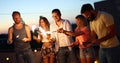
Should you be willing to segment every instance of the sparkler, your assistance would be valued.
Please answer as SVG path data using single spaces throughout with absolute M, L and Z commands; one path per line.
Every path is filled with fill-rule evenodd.
M 46 31 L 41 27 L 37 27 L 35 24 L 34 26 L 33 24 L 32 29 L 33 34 L 37 28 L 38 29 L 37 32 L 39 34 L 41 34 L 45 37 L 47 37 L 47 34 L 52 34 L 54 32 L 58 32 L 56 31 Z
M 34 24 L 31 28 L 31 29 L 34 34 L 35 30 L 35 29 L 39 28 L 35 25 Z
M 38 32 L 36 33 L 41 33 L 45 35 L 47 34 L 45 33 L 50 34 L 58 31 L 47 31 L 47 32 L 41 27 L 39 27 L 35 25 L 34 24 L 31 28 L 32 32 L 34 33 L 36 29 L 40 29 L 36 31 Z
M 45 36 L 47 36 L 46 32 L 45 31 L 42 27 L 39 27 L 39 30 L 41 33 L 42 34 Z
M 16 38 L 19 38 L 19 35 L 17 35 Z
M 16 36 L 16 40 L 18 41 L 22 41 L 22 39 L 19 34 L 17 35 Z

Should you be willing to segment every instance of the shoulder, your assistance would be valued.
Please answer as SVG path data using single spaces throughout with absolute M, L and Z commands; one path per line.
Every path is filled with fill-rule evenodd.
M 69 20 L 67 19 L 62 19 L 63 23 L 66 23 L 71 24 Z
M 13 32 L 13 26 L 11 26 L 10 28 L 9 26 L 8 32 L 11 32 L 9 33 Z
M 26 27 L 28 27 L 30 26 L 26 24 L 22 24 Z
M 108 18 L 109 19 L 114 17 L 110 14 L 106 12 L 100 11 L 99 10 L 100 15 L 104 18 Z
M 71 22 L 67 19 L 62 19 L 63 22 Z
M 12 26 L 7 29 L 9 30 L 13 30 L 14 25 L 12 25 Z
M 101 12 L 101 18 L 104 23 L 109 24 L 107 26 L 114 24 L 114 19 L 112 15 L 108 13 L 104 12 Z
M 29 25 L 25 24 L 23 24 L 25 28 L 26 29 L 30 29 Z
M 90 28 L 87 26 L 86 26 L 82 29 L 86 32 L 90 32 Z

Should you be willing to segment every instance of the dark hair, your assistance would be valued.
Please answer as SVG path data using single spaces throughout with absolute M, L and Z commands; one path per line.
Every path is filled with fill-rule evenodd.
M 92 5 L 88 3 L 89 4 L 84 4 L 81 8 L 81 13 L 83 13 L 87 11 L 93 10 L 93 9 Z
M 59 9 L 53 9 L 52 12 L 53 14 L 54 12 L 57 13 L 60 17 L 61 15 L 61 13 Z
M 50 24 L 47 18 L 42 16 L 40 16 L 40 18 L 39 22 L 43 19 L 46 25 L 47 29 L 47 31 L 51 30 L 48 28 L 50 28 Z M 41 27 L 41 22 L 40 25 Z
M 17 13 L 20 17 L 20 12 L 16 11 L 13 11 L 12 16 L 16 15 Z
M 88 24 L 87 19 L 82 15 L 78 15 L 74 18 L 79 19 L 83 21 L 85 26 L 89 25 Z

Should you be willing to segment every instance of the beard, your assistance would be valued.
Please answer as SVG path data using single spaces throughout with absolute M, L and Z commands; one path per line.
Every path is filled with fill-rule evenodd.
M 95 19 L 95 15 L 94 17 L 93 13 L 89 19 L 89 21 L 93 21 Z
M 20 22 L 14 22 L 17 24 L 22 23 Z
M 21 23 L 21 21 L 15 21 L 15 24 L 17 24 Z

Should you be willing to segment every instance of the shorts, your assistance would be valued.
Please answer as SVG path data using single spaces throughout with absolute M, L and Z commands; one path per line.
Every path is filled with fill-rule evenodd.
M 94 47 L 88 47 L 90 48 L 86 48 L 84 49 L 80 48 L 80 58 L 95 58 L 95 52 L 93 48 Z
M 43 57 L 48 56 L 48 57 L 55 54 L 54 49 L 53 47 L 49 47 L 49 48 L 42 46 L 41 51 L 42 58 Z

